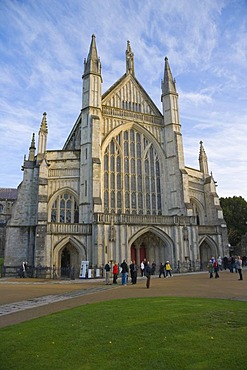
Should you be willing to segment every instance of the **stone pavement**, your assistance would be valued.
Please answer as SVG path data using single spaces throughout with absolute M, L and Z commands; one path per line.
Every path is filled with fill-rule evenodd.
M 150 290 L 145 288 L 146 278 L 139 278 L 136 285 L 127 284 L 127 286 L 115 285 L 105 285 L 103 279 L 71 280 L 66 281 L 62 280 L 15 279 L 6 278 L 0 279 L 0 328 L 63 310 L 86 304 L 108 300 L 147 297 L 190 297 L 227 299 L 247 301 L 247 269 L 246 272 L 246 280 L 238 281 L 238 274 L 227 271 L 220 272 L 220 279 L 209 279 L 208 272 L 180 274 L 176 274 L 173 278 L 165 278 L 152 277 Z

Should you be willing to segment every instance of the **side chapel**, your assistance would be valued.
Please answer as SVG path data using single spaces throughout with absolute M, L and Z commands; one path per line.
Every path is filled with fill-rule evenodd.
M 189 262 L 205 266 L 210 257 L 224 255 L 227 244 L 227 231 L 213 176 L 209 172 L 207 157 L 202 141 L 199 150 L 199 170 L 185 166 L 182 136 L 178 105 L 178 95 L 167 58 L 165 58 L 164 73 L 161 95 L 162 109 L 161 113 L 135 76 L 134 57 L 129 41 L 127 42 L 126 59 L 126 72 L 102 95 L 102 84 L 101 63 L 97 52 L 95 36 L 93 34 L 88 55 L 84 62 L 84 73 L 82 77 L 82 109 L 62 149 L 58 150 L 47 150 L 48 129 L 46 112 L 44 112 L 38 135 L 38 147 L 36 153 L 34 133 L 32 138 L 28 157 L 23 160 L 23 180 L 18 188 L 17 199 L 13 207 L 11 218 L 7 223 L 5 253 L 5 265 L 19 265 L 23 260 L 33 266 L 42 265 L 59 269 L 65 266 L 72 266 L 78 275 L 82 261 L 87 260 L 91 265 L 100 266 L 110 260 L 120 262 L 125 258 L 129 264 L 132 259 L 139 264 L 145 258 L 158 263 L 168 260 L 173 264 Z

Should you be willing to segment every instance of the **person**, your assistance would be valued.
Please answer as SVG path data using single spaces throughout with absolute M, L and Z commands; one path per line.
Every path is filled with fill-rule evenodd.
M 220 272 L 221 270 L 222 272 L 222 259 L 220 255 L 217 260 Z
M 145 270 L 144 273 L 147 279 L 146 282 L 146 288 L 150 288 L 151 273 L 151 269 L 149 261 L 147 261 L 145 266 Z
M 210 275 L 210 276 L 208 277 L 213 278 L 213 264 L 211 259 L 210 259 L 207 266 L 208 270 L 208 271 Z
M 168 276 L 172 277 L 172 272 L 171 274 L 172 269 L 170 264 L 169 261 L 166 261 L 165 265 L 166 277 L 170 277 Z
M 113 268 L 113 284 L 117 284 L 118 273 L 119 273 L 118 265 L 115 261 Z
M 23 262 L 20 267 L 20 278 L 25 278 L 26 276 L 25 262 Z
M 218 275 L 219 267 L 218 263 L 216 259 L 214 259 L 213 266 L 213 270 L 215 274 L 215 278 L 219 278 L 219 273 Z
M 153 260 L 151 271 L 151 274 L 154 275 L 155 275 L 156 268 L 156 264 Z
M 133 263 L 132 261 L 130 265 L 131 282 L 132 284 L 136 284 L 137 280 L 137 272 L 138 268 L 136 263 L 134 259 Z
M 145 266 L 143 261 L 142 260 L 140 265 L 141 271 L 141 275 L 143 278 L 144 274 L 144 270 Z
M 122 281 L 122 285 L 125 286 L 127 285 L 127 278 L 128 270 L 128 266 L 125 259 L 124 259 L 122 263 L 121 262 L 121 267 Z
M 165 279 L 165 272 L 163 263 L 160 263 L 159 270 L 159 277 L 160 279 L 162 274 L 163 275 Z
M 110 285 L 110 270 L 111 272 L 110 262 L 108 262 L 106 263 L 104 269 L 105 267 L 105 283 L 106 285 Z
M 236 266 L 238 270 L 239 275 L 239 279 L 237 280 L 243 280 L 242 267 L 242 260 L 240 256 L 238 256 L 235 262 L 236 264 Z

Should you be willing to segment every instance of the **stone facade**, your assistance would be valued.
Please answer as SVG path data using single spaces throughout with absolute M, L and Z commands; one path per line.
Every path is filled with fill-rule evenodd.
M 9 188 L 0 188 L 0 258 L 4 258 L 4 254 L 6 241 L 6 226 L 7 222 L 11 217 L 11 213 L 13 205 L 17 197 L 17 189 Z
M 213 177 L 209 172 L 207 158 L 202 141 L 199 150 L 199 169 L 193 169 L 185 166 L 181 128 L 178 105 L 178 95 L 167 57 L 165 62 L 161 96 L 163 115 L 159 110 L 135 77 L 134 56 L 128 41 L 126 53 L 126 72 L 112 87 L 102 94 L 101 63 L 97 53 L 95 37 L 93 34 L 88 56 L 84 63 L 82 99 L 82 110 L 61 150 L 47 150 L 46 145 L 48 132 L 46 114 L 44 113 L 39 132 L 37 155 L 33 135 L 28 158 L 23 161 L 23 178 L 7 229 L 5 257 L 5 265 L 17 265 L 23 260 L 34 266 L 41 265 L 59 268 L 67 266 L 74 267 L 77 275 L 82 260 L 87 260 L 93 265 L 102 265 L 109 260 L 120 262 L 124 259 L 128 261 L 135 259 L 139 265 L 144 257 L 158 264 L 168 259 L 172 264 L 190 262 L 205 265 L 211 256 L 224 255 L 227 244 L 227 232 Z

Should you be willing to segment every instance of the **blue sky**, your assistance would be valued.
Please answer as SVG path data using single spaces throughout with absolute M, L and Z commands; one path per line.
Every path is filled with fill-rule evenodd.
M 208 158 L 209 168 L 218 184 L 217 192 L 220 197 L 240 195 L 247 199 L 247 0 L 62 0 L 0 0 L 0 129 L 1 145 L 0 168 L 0 187 L 17 187 L 22 180 L 22 167 L 24 155 L 28 155 L 32 134 L 36 134 L 36 145 L 43 112 L 46 111 L 49 131 L 47 149 L 61 149 L 80 112 L 83 68 L 83 61 L 87 56 L 92 34 L 96 35 L 97 50 L 102 62 L 103 92 L 125 73 L 125 52 L 128 39 L 135 56 L 135 76 L 161 111 L 161 81 L 164 69 L 164 57 L 167 56 L 177 87 L 186 166 L 198 168 L 199 143 L 202 139 Z

